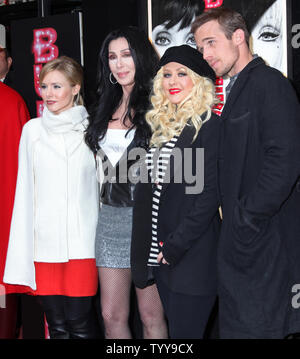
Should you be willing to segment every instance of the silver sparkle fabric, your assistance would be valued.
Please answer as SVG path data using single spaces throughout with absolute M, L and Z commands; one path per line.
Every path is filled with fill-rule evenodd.
M 100 211 L 96 234 L 95 250 L 96 264 L 98 267 L 119 268 L 130 268 L 130 248 L 131 242 L 132 220 L 132 207 L 115 207 L 103 204 Z

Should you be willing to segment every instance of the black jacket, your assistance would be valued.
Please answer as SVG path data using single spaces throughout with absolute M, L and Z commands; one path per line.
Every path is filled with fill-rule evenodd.
M 100 148 L 97 153 L 98 160 L 96 164 L 100 165 L 102 163 L 105 180 L 102 184 L 101 188 L 100 199 L 101 203 L 117 207 L 133 207 L 133 196 L 135 185 L 128 177 L 129 171 L 133 172 L 133 165 L 141 158 L 138 156 L 132 159 L 130 157 L 130 151 L 136 148 L 137 138 L 136 140 L 136 134 L 133 139 L 115 166 L 112 165 L 102 149 Z
M 198 295 L 215 294 L 217 285 L 216 270 L 217 241 L 219 234 L 220 220 L 218 210 L 217 181 L 217 148 L 219 128 L 219 118 L 214 114 L 211 119 L 203 124 L 196 139 L 192 142 L 195 132 L 194 128 L 188 125 L 183 129 L 174 149 L 180 149 L 183 157 L 182 166 L 176 165 L 172 155 L 170 159 L 170 182 L 163 184 L 161 193 L 158 220 L 158 241 L 163 241 L 163 253 L 170 266 L 161 264 L 160 269 L 165 284 L 172 290 L 179 293 Z M 136 187 L 133 214 L 133 228 L 131 250 L 131 264 L 133 279 L 136 286 L 142 288 L 149 284 L 148 269 L 147 263 L 151 244 L 151 225 L 152 183 L 138 183 Z M 195 157 L 198 148 L 204 148 L 204 188 L 201 194 L 186 194 L 187 187 L 196 185 L 187 183 L 184 174 L 184 167 L 189 160 L 194 174 L 196 170 L 196 166 L 200 166 L 199 157 Z M 175 183 L 175 175 L 178 171 L 182 171 L 183 182 Z M 190 156 L 185 156 L 183 151 L 187 149 L 191 150 Z
M 300 310 L 292 308 L 292 286 L 300 281 L 300 196 L 299 189 L 296 185 L 300 172 L 300 106 L 290 83 L 279 71 L 265 65 L 261 58 L 255 58 L 241 72 L 232 88 L 221 117 L 221 131 L 219 157 L 219 180 L 222 203 L 223 217 L 218 258 L 220 321 L 221 338 L 281 338 L 293 331 L 300 331 Z

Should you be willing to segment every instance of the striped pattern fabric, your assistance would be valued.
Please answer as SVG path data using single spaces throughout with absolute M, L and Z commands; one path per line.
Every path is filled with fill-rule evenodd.
M 156 147 L 152 147 L 149 151 L 146 156 L 146 162 L 147 168 L 150 174 L 151 180 L 153 184 L 152 205 L 152 238 L 150 251 L 148 261 L 148 266 L 160 266 L 157 262 L 157 257 L 160 251 L 160 247 L 164 244 L 162 242 L 158 243 L 157 234 L 158 214 L 159 210 L 160 198 L 162 187 L 168 166 L 168 165 L 173 148 L 174 148 L 178 138 L 178 136 L 174 136 L 169 142 L 162 146 L 160 150 Z

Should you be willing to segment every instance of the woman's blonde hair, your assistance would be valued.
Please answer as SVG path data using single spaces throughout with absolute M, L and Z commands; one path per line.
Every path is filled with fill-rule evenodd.
M 199 131 L 203 123 L 207 121 L 211 116 L 211 111 L 212 105 L 216 102 L 215 95 L 214 84 L 210 79 L 200 76 L 193 71 L 187 68 L 187 73 L 190 77 L 194 85 L 191 92 L 182 102 L 177 105 L 171 103 L 167 97 L 162 87 L 163 73 L 163 67 L 158 72 L 154 79 L 153 89 L 153 93 L 151 97 L 152 109 L 146 113 L 146 122 L 150 125 L 152 132 L 152 136 L 150 141 L 150 145 L 160 147 L 176 135 L 180 134 L 182 130 L 189 120 L 194 127 L 196 131 L 193 141 L 197 136 Z M 200 117 L 205 114 L 204 118 Z
M 81 89 L 79 90 L 81 91 L 83 87 L 83 70 L 81 66 L 73 59 L 69 57 L 65 56 L 62 56 L 50 61 L 44 65 L 40 73 L 39 78 L 39 82 L 41 83 L 47 74 L 55 70 L 59 71 L 66 77 L 69 82 L 71 86 L 80 85 Z M 74 102 L 78 105 L 83 105 L 84 103 L 82 96 L 79 92 L 74 98 Z

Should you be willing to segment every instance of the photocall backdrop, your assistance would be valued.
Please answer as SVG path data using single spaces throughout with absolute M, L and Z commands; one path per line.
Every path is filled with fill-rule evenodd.
M 32 117 L 36 117 L 41 109 L 38 101 L 41 101 L 38 92 L 36 80 L 41 63 L 36 63 L 36 55 L 38 51 L 48 52 L 48 57 L 57 50 L 58 55 L 67 55 L 72 57 L 83 64 L 82 59 L 84 55 L 85 74 L 85 91 L 87 103 L 94 92 L 94 84 L 96 76 L 97 56 L 102 41 L 107 32 L 117 27 L 126 23 L 139 26 L 147 31 L 155 47 L 158 48 L 157 41 L 163 44 L 168 44 L 170 40 L 166 31 L 156 40 L 152 35 L 152 31 L 160 21 L 164 22 L 174 16 L 170 9 L 177 2 L 184 4 L 186 0 L 130 0 L 125 5 L 125 1 L 95 2 L 91 0 L 84 0 L 83 5 L 84 29 L 83 33 L 84 44 L 81 40 L 81 17 L 79 13 L 58 15 L 40 18 L 12 21 L 11 28 L 11 41 L 12 55 L 14 60 L 13 71 L 14 86 L 23 96 L 27 103 Z M 244 15 L 250 29 L 255 29 L 255 25 L 262 16 L 268 9 L 273 8 L 273 13 L 266 18 L 268 22 L 266 26 L 256 27 L 256 37 L 259 38 L 256 52 L 263 57 L 271 55 L 276 63 L 272 64 L 294 81 L 300 95 L 300 71 L 299 67 L 300 39 L 300 17 L 299 12 L 300 4 L 299 0 L 189 0 L 201 13 L 206 8 L 225 6 L 234 8 Z M 189 32 L 185 38 L 184 31 L 177 31 L 179 41 L 195 46 L 193 38 Z M 217 89 L 220 100 L 225 100 L 223 89 L 226 85 L 226 80 L 218 78 Z M 56 40 L 53 30 L 39 35 L 33 30 L 52 28 L 57 33 Z M 126 16 L 117 16 L 113 9 L 122 4 L 122 15 L 127 10 Z M 294 34 L 291 30 L 291 16 L 293 24 L 299 23 L 299 27 L 293 26 Z M 163 9 L 168 4 L 170 16 Z M 260 53 L 260 47 L 267 50 L 264 55 Z M 297 47 L 291 47 L 292 36 Z M 163 52 L 168 46 L 160 46 Z M 81 49 L 84 45 L 84 54 Z M 170 42 L 170 46 L 175 43 Z M 275 51 L 271 51 L 272 46 Z

